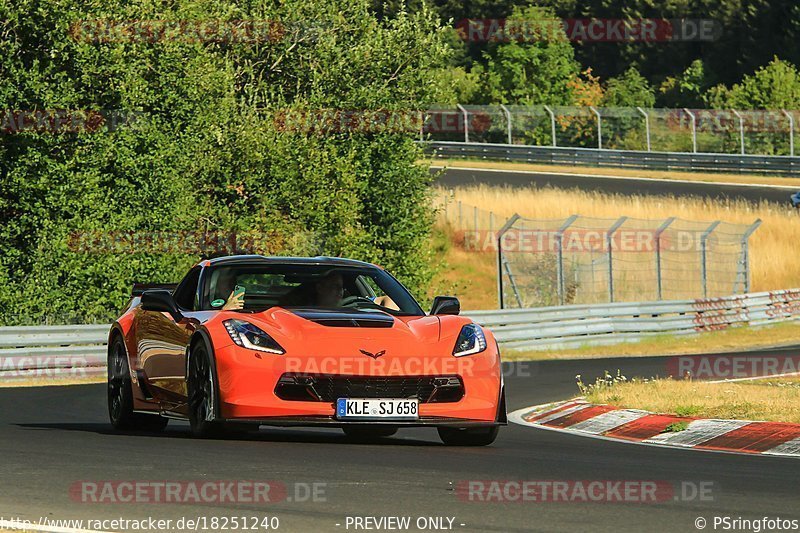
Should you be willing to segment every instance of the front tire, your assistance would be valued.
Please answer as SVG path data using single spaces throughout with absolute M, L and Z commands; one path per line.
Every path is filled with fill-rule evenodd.
M 121 336 L 115 335 L 109 348 L 107 364 L 108 369 L 107 380 L 108 385 L 107 394 L 109 418 L 112 426 L 117 430 L 160 432 L 168 425 L 168 419 L 155 414 L 143 414 L 134 412 L 133 405 L 132 384 L 126 350 Z
M 484 446 L 492 444 L 495 440 L 499 431 L 499 426 L 490 426 L 492 427 L 468 428 L 461 428 L 439 427 L 438 430 L 439 435 L 444 444 L 450 446 Z
M 192 347 L 189 359 L 187 383 L 189 418 L 192 435 L 199 438 L 220 437 L 224 432 L 224 426 L 222 422 L 216 420 L 216 401 L 218 394 L 214 370 L 211 365 L 211 357 L 203 342 L 199 342 Z

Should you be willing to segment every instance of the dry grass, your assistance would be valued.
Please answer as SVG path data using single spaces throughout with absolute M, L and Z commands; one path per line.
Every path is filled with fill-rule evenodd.
M 611 195 L 579 190 L 562 190 L 550 188 L 521 188 L 480 186 L 455 188 L 454 199 L 496 214 L 500 224 L 500 217 L 508 217 L 517 212 L 525 218 L 544 219 L 564 218 L 574 214 L 598 218 L 615 219 L 622 215 L 638 219 L 664 219 L 674 216 L 689 220 L 704 221 L 720 220 L 731 223 L 750 224 L 759 217 L 764 222 L 750 239 L 752 282 L 751 290 L 758 291 L 800 287 L 800 269 L 796 254 L 800 240 L 800 216 L 791 207 L 765 202 L 756 205 L 742 201 L 723 201 L 686 198 Z M 439 199 L 444 196 L 445 190 L 439 190 Z
M 618 176 L 622 177 L 711 182 L 775 185 L 787 186 L 800 188 L 800 178 L 771 176 L 765 175 L 710 173 L 625 169 L 589 167 L 565 166 L 477 160 L 456 160 L 433 159 L 424 163 L 434 166 L 485 168 L 489 169 L 510 170 L 522 170 L 538 172 Z
M 0 381 L 0 388 L 33 387 L 53 386 L 76 385 L 103 383 L 107 382 L 105 376 L 90 376 L 92 377 L 72 378 L 39 378 L 21 379 L 9 381 Z
M 436 267 L 436 273 L 428 292 L 428 300 L 432 300 L 435 295 L 449 295 L 456 296 L 460 299 L 462 309 L 469 310 L 494 309 L 498 307 L 497 295 L 496 260 L 492 254 L 478 254 L 467 251 L 452 243 L 455 239 L 451 228 L 447 226 L 440 226 L 435 228 L 433 236 L 434 246 L 438 260 Z
M 800 344 L 800 323 L 789 322 L 757 328 L 753 327 L 740 327 L 688 336 L 678 336 L 666 335 L 656 336 L 644 341 L 632 343 L 622 343 L 609 346 L 585 347 L 561 350 L 533 351 L 523 351 L 505 350 L 502 358 L 509 361 L 522 360 L 574 359 L 626 356 L 680 355 L 720 353 L 788 346 Z
M 685 380 L 660 379 L 645 381 L 618 382 L 611 385 L 591 386 L 586 398 L 592 403 L 609 404 L 625 408 L 641 409 L 653 412 L 695 417 L 800 423 L 800 411 L 796 408 L 800 400 L 800 380 L 793 378 L 775 378 L 767 380 L 717 383 L 700 382 Z

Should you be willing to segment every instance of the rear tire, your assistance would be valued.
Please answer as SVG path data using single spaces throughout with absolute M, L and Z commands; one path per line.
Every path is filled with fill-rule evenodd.
M 464 428 L 438 427 L 438 432 L 441 440 L 448 446 L 484 446 L 492 444 L 495 440 L 499 431 L 499 426 L 490 426 L 492 427 Z
M 122 336 L 115 335 L 108 352 L 108 384 L 107 393 L 109 418 L 112 426 L 117 430 L 160 432 L 168 425 L 168 419 L 156 414 L 148 414 L 134 413 L 133 406 L 132 384 L 126 350 Z
M 398 428 L 394 427 L 361 425 L 356 426 L 346 426 L 342 428 L 343 431 L 348 438 L 358 441 L 373 441 L 378 439 L 390 437 L 397 433 Z
M 224 424 L 216 419 L 216 401 L 218 394 L 214 370 L 211 365 L 211 358 L 203 342 L 199 342 L 192 347 L 189 358 L 187 383 L 189 418 L 192 435 L 199 438 L 208 438 L 219 437 L 224 434 Z

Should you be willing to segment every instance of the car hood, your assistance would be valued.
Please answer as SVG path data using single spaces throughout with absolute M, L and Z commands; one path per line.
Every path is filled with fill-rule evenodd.
M 472 322 L 468 318 L 456 316 L 406 316 L 396 317 L 380 311 L 351 311 L 312 309 L 288 309 L 276 307 L 257 313 L 233 313 L 221 318 L 235 318 L 249 322 L 265 331 L 290 353 L 341 354 L 343 350 L 350 353 L 362 350 L 372 351 L 389 350 L 395 355 L 421 355 L 420 348 L 424 345 L 426 354 L 441 348 L 450 355 L 456 337 L 464 324 Z

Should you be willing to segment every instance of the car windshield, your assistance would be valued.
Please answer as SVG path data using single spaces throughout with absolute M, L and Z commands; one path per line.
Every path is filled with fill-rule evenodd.
M 260 311 L 274 307 L 360 311 L 381 311 L 394 315 L 425 315 L 424 311 L 405 288 L 389 274 L 377 267 L 348 267 L 314 264 L 276 264 L 263 265 L 236 265 L 211 267 L 205 276 L 201 308 L 205 310 L 218 310 L 224 308 L 240 308 L 246 311 Z M 242 306 L 225 306 L 239 294 Z

